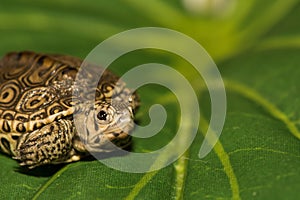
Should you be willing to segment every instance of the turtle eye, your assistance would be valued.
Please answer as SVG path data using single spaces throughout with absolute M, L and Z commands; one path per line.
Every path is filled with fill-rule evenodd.
M 99 120 L 106 121 L 107 119 L 108 114 L 104 111 L 102 109 L 97 115 L 97 117 Z
M 109 106 L 101 106 L 97 108 L 94 117 L 95 115 L 95 119 L 97 119 L 97 121 L 101 124 L 106 124 L 111 123 L 114 119 L 115 113 L 115 109 L 114 111 L 113 107 Z

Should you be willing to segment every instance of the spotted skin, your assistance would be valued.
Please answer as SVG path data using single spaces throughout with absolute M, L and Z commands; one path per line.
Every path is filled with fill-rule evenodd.
M 23 52 L 15 52 L 5 55 L 0 61 L 0 151 L 12 156 L 16 159 L 20 161 L 21 165 L 25 165 L 31 168 L 41 165 L 48 164 L 52 164 L 76 161 L 84 157 L 89 153 L 85 145 L 81 140 L 74 125 L 73 118 L 73 113 L 86 113 L 86 119 L 83 119 L 86 125 L 85 129 L 89 131 L 93 138 L 98 138 L 94 141 L 90 140 L 91 146 L 96 147 L 99 152 L 106 152 L 111 150 L 106 147 L 107 141 L 111 141 L 118 146 L 123 147 L 127 146 L 130 140 L 129 133 L 133 128 L 133 124 L 134 112 L 139 105 L 139 101 L 137 95 L 129 90 L 124 82 L 118 80 L 120 79 L 108 70 L 104 71 L 96 90 L 82 90 L 79 86 L 91 84 L 99 78 L 88 72 L 82 72 L 82 77 L 79 77 L 79 82 L 74 82 L 82 61 L 77 58 L 69 56 L 42 54 L 26 51 Z M 82 104 L 82 97 L 89 97 L 95 94 L 95 103 L 92 108 L 88 103 Z M 96 118 L 100 111 L 107 113 L 111 112 L 111 119 L 102 121 Z M 113 106 L 111 100 L 113 96 L 116 102 Z
M 28 134 L 23 134 L 20 138 L 15 153 L 16 154 L 14 158 L 22 161 L 20 165 L 28 165 L 35 168 L 35 165 L 39 165 L 57 162 L 59 163 L 63 157 L 64 160 L 68 157 L 72 157 L 72 141 L 74 134 L 72 123 L 68 120 L 62 120 L 55 121 L 49 124 L 44 126 L 40 129 L 38 129 Z

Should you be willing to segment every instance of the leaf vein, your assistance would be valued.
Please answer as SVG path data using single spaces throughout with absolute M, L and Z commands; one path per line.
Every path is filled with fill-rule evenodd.
M 189 151 L 187 151 L 183 154 L 184 155 L 180 157 L 175 165 L 176 177 L 175 190 L 176 188 L 176 198 L 174 199 L 178 200 L 183 199 L 183 195 L 184 187 L 186 179 L 187 169 L 188 159 L 185 158 L 189 155 Z
M 230 155 L 241 152 L 248 151 L 248 152 L 253 151 L 263 151 L 275 153 L 280 154 L 289 155 L 294 157 L 298 157 L 299 158 L 300 156 L 298 155 L 292 154 L 288 152 L 282 151 L 277 150 L 273 149 L 259 147 L 255 147 L 253 148 L 249 148 L 237 149 L 228 153 L 228 155 Z
M 240 200 L 241 199 L 240 195 L 239 186 L 237 179 L 230 161 L 229 155 L 225 150 L 221 142 L 218 140 L 213 149 L 216 154 L 219 158 L 224 168 L 224 171 L 227 176 L 229 180 L 229 182 L 232 192 L 232 199 L 236 200 Z M 200 121 L 200 127 L 201 131 L 203 134 L 206 133 L 207 127 L 208 129 L 208 124 L 206 120 L 205 120 L 203 116 L 202 119 Z
M 292 134 L 297 138 L 300 139 L 300 133 L 298 129 L 293 121 L 289 119 L 290 118 L 272 103 L 257 92 L 239 82 L 224 80 L 226 88 L 235 92 L 256 103 L 264 108 L 270 115 L 279 120 L 283 122 L 291 133 Z
M 46 183 L 41 186 L 32 199 L 32 200 L 36 200 L 52 183 L 56 180 L 66 171 L 71 167 L 73 167 L 77 166 L 81 164 L 82 163 L 78 162 L 73 164 L 68 164 L 62 168 L 51 177 Z

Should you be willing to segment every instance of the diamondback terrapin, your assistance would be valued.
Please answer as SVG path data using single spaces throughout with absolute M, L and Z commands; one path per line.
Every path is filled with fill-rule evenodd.
M 79 160 L 89 154 L 83 141 L 74 125 L 73 113 L 84 113 L 86 117 L 82 119 L 81 125 L 86 132 L 89 145 L 98 152 L 109 152 L 113 150 L 110 142 L 121 148 L 128 146 L 130 139 L 129 133 L 133 128 L 134 111 L 138 105 L 137 95 L 131 92 L 119 78 L 108 70 L 104 71 L 100 80 L 94 90 L 81 89 L 81 87 L 89 84 L 95 80 L 93 73 L 86 72 L 77 82 L 76 76 L 82 63 L 80 59 L 70 56 L 42 54 L 25 51 L 9 53 L 0 60 L 0 150 L 5 153 L 20 161 L 20 165 L 24 165 L 33 168 L 40 165 L 49 164 L 65 163 Z M 93 104 L 78 100 L 93 93 L 95 97 Z

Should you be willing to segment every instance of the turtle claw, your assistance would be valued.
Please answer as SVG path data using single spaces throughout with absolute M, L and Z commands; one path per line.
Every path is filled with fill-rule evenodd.
M 13 156 L 15 157 L 11 157 L 16 160 L 21 160 L 21 157 L 19 156 Z

